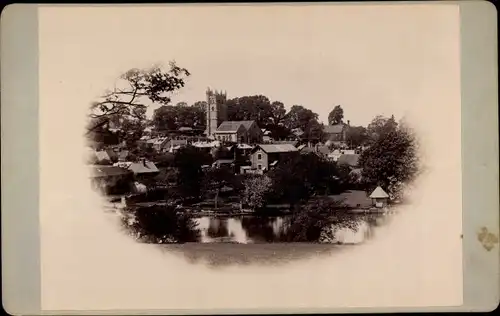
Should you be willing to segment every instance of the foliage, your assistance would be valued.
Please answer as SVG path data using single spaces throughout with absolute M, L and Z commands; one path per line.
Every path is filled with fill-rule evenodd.
M 306 130 L 311 120 L 312 121 L 317 121 L 319 115 L 301 105 L 293 105 L 290 110 L 286 115 L 284 119 L 284 123 L 287 128 L 291 130 L 298 128 L 302 129 L 304 131 Z
M 396 122 L 393 115 L 389 118 L 379 115 L 377 115 L 367 127 L 366 131 L 369 139 L 370 143 L 372 143 L 376 141 L 385 134 L 395 130 L 398 124 Z
M 193 146 L 189 145 L 181 148 L 175 155 L 174 160 L 174 166 L 178 168 L 178 186 L 183 196 L 191 198 L 199 198 L 201 191 L 201 182 L 203 178 L 203 173 L 201 168 L 203 165 L 210 164 L 212 160 L 211 156 L 203 151 Z
M 173 242 L 177 243 L 192 242 L 198 241 L 199 237 L 199 231 L 196 223 L 191 215 L 178 209 L 172 204 L 167 206 L 157 206 L 140 208 L 133 211 L 129 211 L 128 215 L 122 218 L 122 222 L 125 228 L 132 234 L 138 237 L 139 240 L 151 243 L 169 243 Z
M 273 180 L 272 193 L 273 198 L 282 201 L 286 201 L 292 205 L 308 199 L 314 195 L 320 195 L 337 193 L 343 190 L 348 176 L 348 170 L 338 166 L 334 163 L 320 157 L 314 153 L 303 154 L 295 153 L 290 155 L 287 159 L 283 159 L 277 167 L 268 173 L 269 177 Z
M 231 99 L 226 101 L 227 109 L 228 120 L 233 121 L 252 120 L 256 121 L 257 125 L 262 128 L 270 123 L 269 119 L 270 119 L 272 111 L 271 104 L 270 100 L 266 96 L 260 95 L 254 95 L 252 96 L 245 96 Z
M 352 146 L 353 147 L 358 147 L 365 144 L 367 142 L 368 138 L 367 130 L 365 127 L 361 126 L 351 126 L 347 129 L 346 134 L 346 142 Z
M 175 62 L 171 62 L 167 71 L 157 66 L 147 70 L 132 69 L 126 72 L 120 77 L 120 81 L 113 91 L 108 91 L 97 101 L 91 104 L 89 115 L 89 123 L 87 127 L 87 135 L 91 141 L 108 141 L 96 135 L 103 133 L 109 137 L 108 131 L 112 128 L 117 129 L 122 132 L 118 136 L 119 140 L 113 140 L 113 143 L 125 141 L 133 143 L 138 139 L 146 124 L 146 114 L 147 102 L 151 103 L 168 104 L 170 100 L 169 94 L 183 87 L 185 83 L 185 78 L 190 75 L 187 69 L 178 67 Z
M 354 229 L 356 228 L 356 221 L 351 215 L 342 210 L 340 203 L 327 197 L 322 197 L 309 202 L 309 203 L 301 207 L 300 211 L 294 213 L 290 219 L 289 229 L 287 233 L 288 241 L 297 242 L 318 242 L 323 233 L 334 233 L 331 229 L 333 227 L 348 227 Z
M 328 118 L 328 123 L 329 125 L 333 125 L 340 124 L 342 121 L 344 117 L 344 112 L 341 106 L 340 105 L 336 105 L 333 110 L 329 113 Z
M 265 205 L 265 197 L 271 188 L 272 182 L 270 178 L 264 175 L 265 176 L 250 177 L 245 180 L 244 183 L 245 188 L 242 195 L 242 203 L 250 207 L 254 210 L 261 208 Z
M 177 106 L 167 105 L 162 106 L 155 110 L 152 119 L 155 129 L 161 131 L 175 131 L 182 127 L 190 127 L 201 130 L 204 130 L 206 126 L 206 121 L 205 110 L 199 106 L 189 106 L 184 102 L 179 102 L 183 104 Z
M 405 185 L 410 183 L 416 176 L 419 170 L 419 164 L 417 152 L 417 144 L 415 136 L 409 129 L 397 127 L 393 119 L 389 119 L 380 130 L 376 139 L 372 145 L 360 155 L 360 163 L 363 168 L 362 176 L 365 182 L 372 188 L 379 185 L 393 198 L 398 197 Z

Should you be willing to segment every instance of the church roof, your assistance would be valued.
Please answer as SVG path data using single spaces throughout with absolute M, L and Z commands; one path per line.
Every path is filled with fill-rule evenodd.
M 368 197 L 373 198 L 387 198 L 389 197 L 387 193 L 379 186 L 371 193 L 372 194 Z
M 217 132 L 235 132 L 242 126 L 246 129 L 248 130 L 255 121 L 225 121 L 221 123 L 217 129 Z

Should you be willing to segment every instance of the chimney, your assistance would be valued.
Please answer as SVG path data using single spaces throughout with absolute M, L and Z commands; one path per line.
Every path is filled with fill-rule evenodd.
M 347 120 L 347 125 L 350 126 L 350 120 Z

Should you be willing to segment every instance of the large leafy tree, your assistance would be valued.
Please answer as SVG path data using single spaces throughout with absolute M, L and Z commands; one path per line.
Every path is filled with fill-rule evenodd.
M 178 170 L 177 178 L 179 190 L 184 197 L 196 199 L 200 197 L 202 180 L 203 178 L 202 166 L 212 163 L 212 157 L 203 151 L 193 146 L 189 145 L 182 148 L 175 154 L 174 161 L 174 165 Z
M 389 193 L 394 198 L 401 197 L 402 189 L 414 179 L 419 171 L 419 166 L 417 140 L 412 130 L 404 126 L 397 126 L 396 121 L 392 118 L 387 120 L 374 141 L 361 155 L 360 159 L 360 163 L 363 169 L 362 176 L 365 182 L 372 188 L 379 185 Z
M 344 112 L 341 106 L 337 104 L 329 114 L 328 117 L 328 121 L 329 125 L 331 125 L 340 124 L 342 121 L 344 117 Z
M 109 131 L 111 129 L 123 131 L 120 138 L 122 138 L 126 135 L 133 141 L 140 135 L 139 131 L 143 129 L 146 125 L 146 110 L 149 104 L 153 103 L 160 104 L 168 104 L 170 101 L 170 94 L 175 91 L 184 87 L 186 77 L 190 75 L 187 69 L 179 67 L 175 62 L 171 62 L 167 71 L 158 66 L 143 70 L 137 69 L 132 69 L 124 73 L 113 90 L 107 91 L 96 101 L 91 104 L 89 114 L 89 121 L 86 134 L 92 142 L 100 139 L 94 134 Z M 132 124 L 137 129 L 135 132 L 129 133 Z
M 206 122 L 205 112 L 200 106 L 188 106 L 184 103 L 176 106 L 166 105 L 157 108 L 153 115 L 153 124 L 156 129 L 162 131 L 171 130 L 177 130 L 181 127 L 190 127 L 201 130 L 205 130 Z
M 241 199 L 243 204 L 248 206 L 254 210 L 257 210 L 265 205 L 266 201 L 266 197 L 271 188 L 272 184 L 272 180 L 268 176 L 264 175 L 264 176 L 251 177 L 247 178 L 244 182 L 244 188 Z
M 263 128 L 269 124 L 272 113 L 271 103 L 269 99 L 265 96 L 261 95 L 254 95 L 252 96 L 246 96 L 234 98 L 226 101 L 227 109 L 228 120 L 232 121 L 253 120 L 257 123 L 259 127 Z
M 290 110 L 285 116 L 284 121 L 285 126 L 291 130 L 297 128 L 301 128 L 304 132 L 311 121 L 317 121 L 319 116 L 317 114 L 301 105 L 293 105 Z
M 368 140 L 368 136 L 366 128 L 362 126 L 351 126 L 347 129 L 346 134 L 346 139 L 347 143 L 351 145 L 353 147 L 357 147 L 363 145 Z

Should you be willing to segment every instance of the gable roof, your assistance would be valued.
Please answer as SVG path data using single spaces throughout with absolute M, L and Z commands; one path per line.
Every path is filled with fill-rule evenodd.
M 260 144 L 255 147 L 253 151 L 254 151 L 259 148 L 263 150 L 264 152 L 269 153 L 278 153 L 295 152 L 299 150 L 294 146 L 290 144 Z
M 126 170 L 126 169 L 115 166 L 102 166 L 94 165 L 93 167 L 92 165 L 92 170 L 91 177 L 96 178 L 125 175 L 130 173 L 130 171 Z
M 249 130 L 255 122 L 256 121 L 250 120 L 246 120 L 248 121 L 240 121 L 243 126 L 244 126 L 246 130 Z
M 379 186 L 371 193 L 372 194 L 368 197 L 373 198 L 387 198 L 389 197 L 387 193 Z
M 111 159 L 107 151 L 103 150 L 101 151 L 97 151 L 95 152 L 95 156 L 98 161 L 103 161 L 107 160 L 110 161 Z
M 149 161 L 146 161 L 142 162 L 132 162 L 116 163 L 115 166 L 118 166 L 126 169 L 131 171 L 135 174 L 155 173 L 160 171 L 159 170 L 153 162 Z
M 359 160 L 359 154 L 343 154 L 338 157 L 337 163 L 343 165 L 348 165 L 354 167 L 358 166 Z
M 289 144 L 295 147 L 297 146 L 298 142 L 299 141 L 273 141 L 272 144 L 278 145 L 285 144 Z
M 342 133 L 342 132 L 347 125 L 343 123 L 339 123 L 341 124 L 330 125 L 326 125 L 323 127 L 323 131 L 328 134 L 335 134 Z
M 216 132 L 236 132 L 242 126 L 246 128 L 243 124 L 244 121 L 225 121 L 221 123 L 217 129 Z

